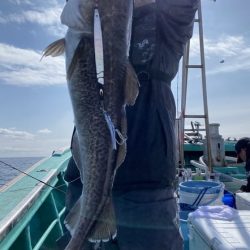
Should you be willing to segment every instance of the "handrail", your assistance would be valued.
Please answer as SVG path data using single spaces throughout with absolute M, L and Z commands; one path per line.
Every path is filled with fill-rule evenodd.
M 2 240 L 6 235 L 15 225 L 19 220 L 22 215 L 32 204 L 37 198 L 44 188 L 48 186 L 42 183 L 38 183 L 36 187 L 27 195 L 25 199 L 24 199 L 17 205 L 15 209 L 14 209 L 1 221 L 0 222 L 1 227 L 0 228 L 0 240 Z M 50 171 L 48 175 L 42 180 L 47 183 L 51 182 L 52 177 L 53 179 L 57 173 L 56 169 Z
M 208 166 L 198 162 L 194 160 L 191 160 L 190 163 L 194 166 L 204 171 L 205 171 L 206 175 L 207 174 L 209 170 L 208 171 Z

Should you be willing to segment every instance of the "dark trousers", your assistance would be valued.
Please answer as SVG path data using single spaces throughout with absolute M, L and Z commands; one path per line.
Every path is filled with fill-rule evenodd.
M 176 200 L 172 188 L 166 188 L 164 189 L 151 189 L 131 191 L 125 193 L 117 192 L 113 192 L 113 201 L 115 209 L 117 226 L 117 236 L 115 240 L 101 245 L 99 249 L 104 250 L 180 250 L 184 247 L 178 225 L 178 219 L 176 215 L 177 207 Z M 69 211 L 81 194 L 81 186 L 78 180 L 69 184 L 66 196 L 66 211 Z M 66 178 L 68 182 L 74 180 L 79 172 L 73 160 L 71 158 L 66 174 Z M 66 231 L 63 237 L 62 237 L 57 241 L 58 249 L 61 250 L 65 248 L 71 238 L 69 232 Z M 94 245 L 90 243 L 86 243 L 86 250 L 96 249 Z
M 158 189 L 154 190 L 143 190 L 131 191 L 125 194 L 113 194 L 113 199 L 115 207 L 118 228 L 117 239 L 118 246 L 120 250 L 178 250 L 183 249 L 183 241 L 179 231 L 178 218 L 176 214 L 177 208 L 176 200 L 172 189 Z

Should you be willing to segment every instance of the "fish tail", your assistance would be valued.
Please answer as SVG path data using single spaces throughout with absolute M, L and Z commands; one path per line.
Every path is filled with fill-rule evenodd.
M 44 49 L 43 54 L 40 60 L 44 59 L 42 58 L 45 57 L 50 56 L 55 57 L 59 56 L 63 54 L 65 50 L 65 39 L 63 38 L 61 39 L 60 39 L 54 42 L 49 45 Z
M 105 242 L 115 238 L 116 236 L 117 231 L 116 226 L 114 209 L 111 198 L 108 198 L 102 212 L 99 217 L 91 231 L 87 239 L 91 242 L 98 242 L 102 241 Z
M 75 204 L 66 217 L 64 221 L 66 227 L 72 236 L 73 235 L 75 234 L 75 230 L 80 216 L 81 202 L 80 204 L 81 198 L 82 197 L 80 197 Z

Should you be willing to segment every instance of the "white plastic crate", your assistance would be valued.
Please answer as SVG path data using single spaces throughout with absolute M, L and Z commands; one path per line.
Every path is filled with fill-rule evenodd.
M 250 211 L 243 210 L 239 210 L 239 215 L 234 219 L 230 221 L 210 219 L 204 218 L 195 218 L 191 217 L 188 221 L 189 235 L 189 249 L 192 250 L 250 250 Z
M 250 193 L 236 193 L 236 206 L 238 210 L 250 210 Z M 250 250 L 250 247 L 249 248 Z

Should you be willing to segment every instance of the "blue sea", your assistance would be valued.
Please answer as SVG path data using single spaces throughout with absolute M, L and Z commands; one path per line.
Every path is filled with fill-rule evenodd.
M 0 158 L 0 188 L 4 186 L 10 181 L 20 174 L 22 174 L 20 172 L 14 169 L 9 166 L 6 166 L 4 163 L 8 164 L 22 171 L 24 171 L 42 159 L 42 157 L 17 157 L 15 158 Z

